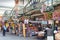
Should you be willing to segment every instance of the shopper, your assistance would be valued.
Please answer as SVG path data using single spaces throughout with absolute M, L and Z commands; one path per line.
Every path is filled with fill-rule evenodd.
M 26 33 L 27 35 L 25 36 L 29 37 L 30 35 L 30 28 L 28 24 L 26 24 Z
M 59 26 L 55 25 L 55 30 L 58 31 L 58 27 Z
M 53 30 L 51 26 L 52 25 L 48 26 L 47 30 L 46 28 L 47 32 L 47 40 L 53 40 Z
M 4 37 L 6 33 L 6 29 L 7 29 L 5 25 L 3 25 L 3 35 Z
M 38 27 L 38 31 L 42 31 L 43 29 L 43 28 L 40 24 Z
M 21 21 L 20 26 L 20 32 L 22 35 L 23 27 L 23 23 Z
M 43 26 L 39 25 L 38 28 L 38 40 L 44 40 L 44 35 Z
M 18 35 L 18 25 L 17 24 L 15 25 L 16 35 Z

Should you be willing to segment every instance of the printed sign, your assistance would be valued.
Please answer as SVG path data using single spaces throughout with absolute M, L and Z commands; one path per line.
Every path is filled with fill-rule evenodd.
M 42 24 L 47 24 L 47 21 L 42 21 Z

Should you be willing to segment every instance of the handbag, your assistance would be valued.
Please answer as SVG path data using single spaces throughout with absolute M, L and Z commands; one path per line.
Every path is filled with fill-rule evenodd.
M 38 31 L 38 36 L 41 37 L 45 36 L 44 35 L 44 31 L 40 31 L 39 33 Z

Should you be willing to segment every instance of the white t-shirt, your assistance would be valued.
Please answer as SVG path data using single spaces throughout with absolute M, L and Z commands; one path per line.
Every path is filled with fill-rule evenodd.
M 30 20 L 26 19 L 24 21 L 25 24 L 28 24 L 28 21 Z

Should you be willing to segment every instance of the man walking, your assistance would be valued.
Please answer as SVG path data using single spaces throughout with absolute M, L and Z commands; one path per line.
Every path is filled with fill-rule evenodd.
M 5 36 L 6 30 L 7 29 L 5 25 L 3 25 L 3 36 Z

